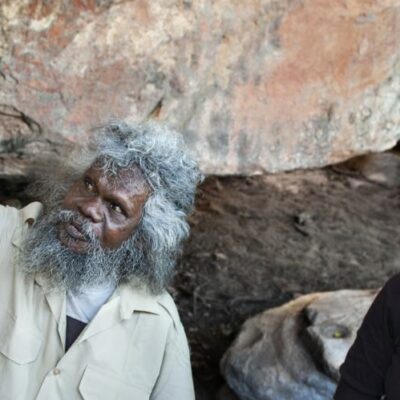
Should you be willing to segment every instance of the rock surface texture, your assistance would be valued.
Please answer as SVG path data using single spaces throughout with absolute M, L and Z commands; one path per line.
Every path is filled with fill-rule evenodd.
M 392 148 L 400 137 L 399 119 L 400 113 L 400 0 L 354 0 L 346 2 L 339 0 L 250 0 L 245 3 L 222 0 L 139 0 L 135 1 L 99 0 L 73 1 L 3 0 L 0 5 L 0 177 L 24 175 L 26 166 L 22 160 L 45 149 L 52 151 L 63 141 L 79 142 L 90 129 L 114 117 L 141 120 L 151 117 L 164 121 L 183 132 L 206 174 L 249 174 L 320 166 L 341 161 L 355 155 Z
M 229 386 L 241 400 L 331 400 L 339 377 L 339 368 L 355 338 L 358 329 L 365 314 L 377 292 L 373 290 L 341 290 L 336 292 L 316 293 L 302 296 L 280 307 L 266 311 L 248 320 L 244 325 L 239 335 L 221 361 L 221 369 Z

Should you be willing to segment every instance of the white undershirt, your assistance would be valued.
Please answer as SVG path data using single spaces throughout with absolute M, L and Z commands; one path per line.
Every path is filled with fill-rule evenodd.
M 115 289 L 115 285 L 109 285 L 105 286 L 101 286 L 85 289 L 84 293 L 75 294 L 69 291 L 67 293 L 66 314 L 70 317 L 85 323 L 89 323 L 93 318 L 102 306 L 112 295 Z

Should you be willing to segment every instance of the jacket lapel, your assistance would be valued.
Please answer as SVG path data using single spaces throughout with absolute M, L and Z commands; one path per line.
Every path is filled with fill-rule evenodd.
M 55 320 L 57 321 L 57 327 L 60 340 L 62 344 L 63 348 L 65 348 L 66 334 L 66 295 L 65 290 L 51 289 L 48 284 L 45 278 L 40 275 L 36 275 L 35 280 L 42 288 L 46 300 Z

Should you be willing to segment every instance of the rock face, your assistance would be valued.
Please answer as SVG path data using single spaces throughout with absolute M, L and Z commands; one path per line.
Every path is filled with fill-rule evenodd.
M 354 0 L 350 2 L 317 0 L 248 0 L 244 8 L 241 2 L 201 0 L 71 1 L 3 0 L 0 6 L 0 176 L 24 174 L 24 166 L 11 164 L 38 152 L 37 143 L 51 150 L 64 140 L 76 142 L 92 128 L 114 117 L 141 120 L 151 117 L 164 121 L 183 132 L 206 174 L 243 174 L 278 171 L 326 165 L 344 160 L 354 155 L 383 150 L 394 146 L 400 136 L 400 104 L 398 97 L 400 86 L 400 4 L 398 0 Z M 5 159 L 5 153 L 11 154 L 11 161 Z
M 336 292 L 316 293 L 303 296 L 280 307 L 269 310 L 250 319 L 245 323 L 239 335 L 231 347 L 225 354 L 221 362 L 221 370 L 229 386 L 241 400 L 331 400 L 339 377 L 339 368 L 355 338 L 356 333 L 366 312 L 376 295 L 376 291 L 342 290 Z

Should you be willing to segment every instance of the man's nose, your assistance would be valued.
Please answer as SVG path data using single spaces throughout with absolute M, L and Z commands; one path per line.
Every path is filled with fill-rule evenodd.
M 83 202 L 78 205 L 78 209 L 82 215 L 91 220 L 92 222 L 97 223 L 102 221 L 101 205 L 98 199 L 93 199 Z

